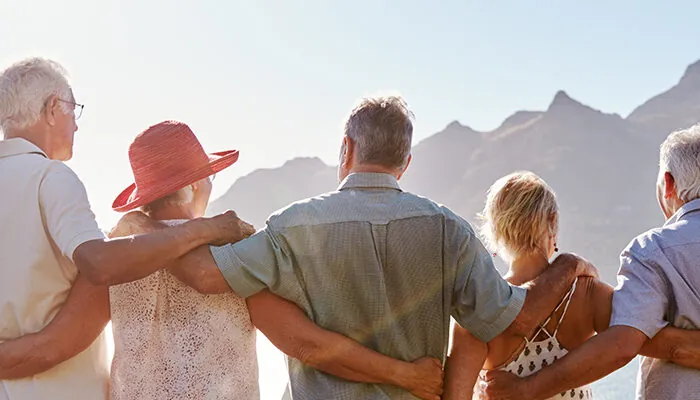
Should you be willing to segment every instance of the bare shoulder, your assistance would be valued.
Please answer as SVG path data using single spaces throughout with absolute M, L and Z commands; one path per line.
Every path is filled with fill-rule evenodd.
M 596 288 L 598 280 L 597 278 L 584 276 L 578 278 L 577 282 L 577 286 L 576 290 L 574 294 L 574 300 L 580 300 L 584 302 L 591 298 Z
M 608 299 L 612 294 L 614 290 L 612 286 L 601 280 L 597 278 L 589 277 L 581 277 L 578 281 L 578 285 L 583 285 L 581 286 L 586 288 L 584 292 L 589 302 L 599 303 L 603 298 Z
M 146 233 L 153 231 L 155 227 L 155 222 L 150 219 L 147 215 L 140 211 L 131 211 L 128 213 L 123 215 L 109 233 L 109 238 L 117 238 Z
M 583 276 L 578 278 L 575 289 L 561 326 L 559 337 L 560 341 L 566 348 L 570 350 L 577 347 L 587 340 L 595 333 L 594 324 L 594 317 L 596 304 L 590 300 L 593 298 L 598 279 L 593 277 Z M 564 310 L 560 310 L 556 319 L 561 318 L 561 314 Z
M 576 291 L 572 300 L 573 305 L 577 311 L 578 329 L 587 333 L 586 335 L 606 329 L 609 323 L 612 305 L 612 301 L 613 287 L 598 278 L 588 277 L 583 277 L 578 280 Z
M 579 277 L 576 284 L 576 288 L 572 300 L 572 306 L 580 310 L 580 314 L 591 316 L 594 314 L 596 308 L 605 303 L 610 301 L 613 289 L 611 286 L 597 278 L 584 276 L 586 277 Z

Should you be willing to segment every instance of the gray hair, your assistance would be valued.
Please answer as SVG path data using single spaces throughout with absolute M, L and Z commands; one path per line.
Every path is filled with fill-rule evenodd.
M 380 97 L 364 98 L 351 112 L 345 124 L 344 131 L 345 135 L 356 143 L 357 159 L 360 163 L 375 164 L 391 168 L 401 168 L 405 166 L 410 155 L 413 129 L 412 119 L 413 115 L 404 99 L 399 96 L 386 96 Z
M 0 126 L 6 134 L 13 129 L 22 129 L 34 123 L 38 120 L 47 100 L 53 95 L 57 95 L 65 100 L 71 100 L 71 89 L 68 82 L 66 70 L 59 63 L 49 60 L 35 57 L 26 59 L 18 62 L 5 69 L 0 76 Z M 61 110 L 66 114 L 70 112 L 70 107 L 68 103 L 60 102 Z
M 161 198 L 157 199 L 152 202 L 141 207 L 141 210 L 145 213 L 149 215 L 153 212 L 164 207 L 171 206 L 180 206 L 191 202 L 194 198 L 194 193 L 193 184 L 189 185 Z
M 675 182 L 678 198 L 684 202 L 688 202 L 694 199 L 700 198 L 700 123 L 690 128 L 671 133 L 663 143 L 660 149 L 660 175 L 668 171 L 673 177 Z

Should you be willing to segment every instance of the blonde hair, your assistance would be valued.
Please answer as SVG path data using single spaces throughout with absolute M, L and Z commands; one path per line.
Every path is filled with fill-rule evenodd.
M 491 250 L 497 252 L 507 261 L 511 261 L 518 255 L 542 251 L 547 258 L 550 244 L 550 238 L 557 234 L 558 224 L 558 207 L 555 194 L 545 181 L 535 174 L 528 171 L 519 171 L 498 179 L 489 189 L 484 209 L 480 216 L 484 223 L 481 228 L 481 233 L 485 241 Z

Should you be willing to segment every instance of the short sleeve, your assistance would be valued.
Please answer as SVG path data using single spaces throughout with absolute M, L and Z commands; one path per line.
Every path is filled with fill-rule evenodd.
M 636 245 L 631 245 L 620 255 L 621 265 L 618 274 L 618 284 L 613 295 L 613 309 L 610 326 L 628 326 L 638 329 L 651 339 L 669 323 L 665 321 L 665 315 L 668 304 L 668 289 L 666 281 L 655 263 L 650 259 L 641 257 Z
M 278 237 L 269 225 L 252 236 L 237 243 L 220 247 L 210 247 L 214 259 L 222 274 L 234 292 L 242 298 L 247 298 L 265 289 L 269 289 L 274 293 L 293 301 L 298 301 L 299 286 L 294 271 L 293 259 L 289 255 L 289 251 Z
M 60 250 L 62 254 L 72 260 L 76 248 L 87 241 L 104 239 L 105 235 L 98 226 L 90 206 L 84 185 L 70 168 L 61 162 L 54 162 L 47 171 L 39 187 L 39 196 L 40 206 L 46 228 L 52 239 Z
M 456 255 L 455 260 L 455 280 L 452 309 L 452 316 L 460 325 L 481 341 L 488 342 L 500 334 L 511 325 L 523 307 L 527 291 L 521 287 L 512 286 L 504 280 L 494 266 L 491 254 L 486 249 L 466 221 L 458 220 L 452 224 L 448 221 L 446 228 L 446 242 L 449 246 L 446 251 Z

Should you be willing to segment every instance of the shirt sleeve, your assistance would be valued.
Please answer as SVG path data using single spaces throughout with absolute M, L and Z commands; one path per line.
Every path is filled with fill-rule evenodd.
M 70 168 L 61 162 L 54 162 L 49 168 L 39 187 L 39 198 L 40 206 L 46 228 L 52 239 L 63 255 L 72 260 L 76 248 L 87 241 L 104 239 L 105 235 L 98 226 L 90 206 L 84 185 Z
M 665 279 L 659 270 L 659 266 L 651 259 L 642 257 L 637 244 L 633 244 L 621 253 L 621 265 L 618 274 L 618 284 L 613 295 L 613 309 L 610 326 L 628 326 L 638 329 L 651 339 L 669 323 L 664 319 L 668 305 L 668 287 Z
M 446 226 L 447 242 L 452 245 L 446 250 L 447 254 L 451 253 L 456 255 L 455 270 L 455 283 L 453 296 L 452 315 L 460 325 L 481 341 L 488 342 L 503 332 L 515 319 L 523 307 L 527 291 L 517 286 L 512 286 L 504 280 L 494 266 L 491 255 L 486 249 L 466 221 L 462 220 L 456 220 L 454 227 L 450 227 L 450 223 Z
M 219 269 L 233 291 L 242 298 L 247 298 L 265 289 L 270 289 L 273 293 L 299 303 L 302 291 L 295 273 L 295 266 L 289 251 L 269 223 L 266 227 L 252 236 L 237 243 L 220 247 L 210 247 L 214 259 Z

